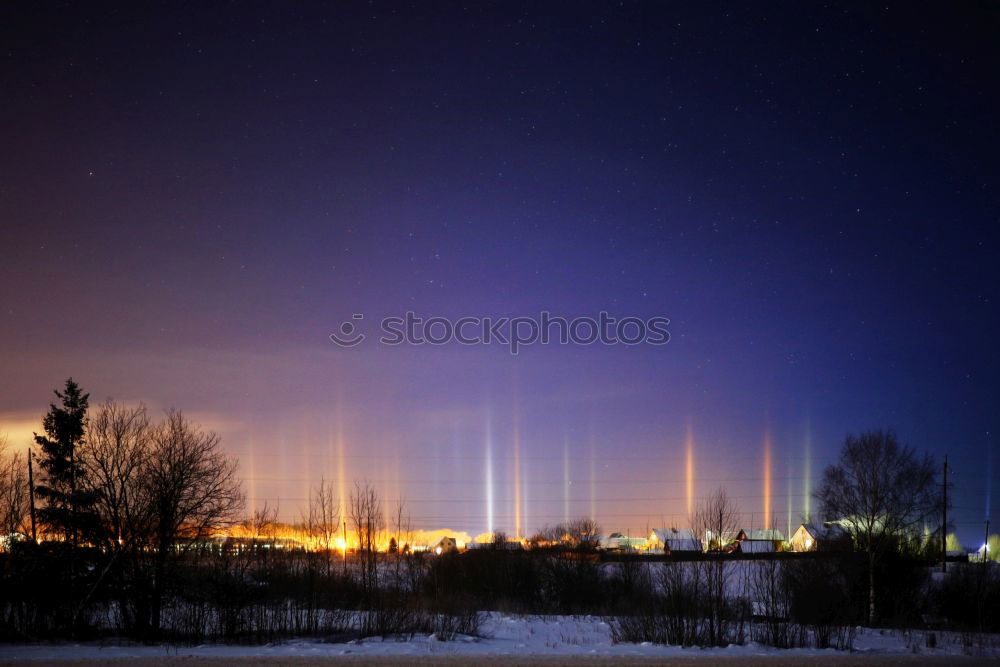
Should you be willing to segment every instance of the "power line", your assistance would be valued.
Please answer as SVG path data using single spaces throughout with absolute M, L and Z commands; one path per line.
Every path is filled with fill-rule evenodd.
M 462 479 L 458 480 L 451 479 L 439 480 L 424 477 L 418 478 L 410 476 L 406 478 L 386 478 L 376 479 L 360 476 L 357 481 L 363 481 L 393 485 L 398 483 L 403 484 L 460 484 L 480 486 L 486 485 L 483 480 Z M 681 484 L 686 483 L 686 479 L 648 479 L 644 480 L 626 479 L 619 480 L 597 479 L 592 481 L 585 477 L 577 477 L 574 481 L 583 484 L 614 484 L 618 485 L 627 484 Z M 247 481 L 280 482 L 314 482 L 319 481 L 317 477 L 277 477 L 245 476 L 241 478 Z M 695 478 L 694 482 L 732 483 L 743 482 L 756 482 L 763 481 L 763 477 L 721 478 Z M 557 483 L 562 484 L 565 478 L 543 478 L 531 476 L 531 484 Z M 771 481 L 792 480 L 804 480 L 807 476 L 771 476 Z M 506 485 L 501 483 L 493 486 L 501 488 Z M 356 480 L 352 477 L 351 484 Z M 327 477 L 326 482 L 332 481 Z M 507 483 L 512 484 L 512 480 Z
M 318 458 L 371 459 L 382 461 L 386 459 L 413 460 L 484 461 L 488 458 L 494 461 L 515 460 L 513 455 L 496 454 L 488 457 L 484 454 L 400 454 L 395 452 L 376 454 L 341 454 L 331 451 L 328 446 L 320 446 L 319 451 L 291 451 L 287 449 L 281 452 L 267 451 L 241 451 L 240 454 L 257 458 L 261 457 L 274 458 L 305 457 Z M 634 461 L 685 461 L 685 455 L 673 456 L 593 456 L 576 457 L 576 461 L 588 462 L 591 460 L 600 461 L 629 462 Z M 520 461 L 563 461 L 563 456 L 519 456 Z M 759 460 L 760 456 L 753 454 L 726 456 L 727 460 Z M 805 460 L 805 456 L 783 456 L 782 459 Z
M 474 498 L 457 498 L 451 496 L 447 498 L 424 499 L 396 498 L 389 498 L 383 499 L 384 503 L 395 504 L 401 501 L 405 503 L 426 502 L 441 502 L 471 504 L 479 504 L 484 502 L 483 498 L 478 496 Z M 600 502 L 624 501 L 637 502 L 686 501 L 687 496 L 643 497 L 628 498 L 595 498 L 594 500 Z M 735 500 L 743 499 L 747 500 L 768 498 L 793 498 L 802 497 L 802 493 L 790 493 L 786 494 L 732 495 L 727 496 Z M 529 498 L 529 504 L 542 503 L 564 503 L 564 497 L 549 499 L 543 499 Z M 310 497 L 288 496 L 278 496 L 284 500 L 290 500 L 306 502 L 310 500 Z M 592 500 L 588 497 L 584 498 L 569 499 L 572 502 L 588 502 Z M 707 499 L 711 496 L 697 496 L 693 499 L 701 501 Z M 514 502 L 514 497 L 506 497 L 507 502 Z M 494 504 L 503 504 L 502 500 L 498 502 L 495 498 Z

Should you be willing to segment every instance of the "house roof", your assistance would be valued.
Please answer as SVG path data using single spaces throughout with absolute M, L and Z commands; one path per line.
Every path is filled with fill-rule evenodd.
M 670 548 L 677 551 L 685 550 L 696 551 L 700 551 L 702 547 L 701 542 L 695 535 L 693 531 L 685 529 L 681 530 L 671 528 L 667 529 L 654 529 L 652 532 L 656 540 L 660 541 Z
M 678 529 L 670 528 L 664 529 L 655 529 L 652 531 L 655 535 L 657 539 L 663 540 L 672 539 L 696 539 L 693 531 L 688 529 Z
M 841 525 L 834 523 L 821 523 L 815 522 L 801 525 L 815 540 L 824 540 L 831 541 L 840 540 L 845 538 L 849 535 Z
M 602 538 L 600 542 L 608 544 L 612 543 L 619 544 L 640 545 L 645 544 L 648 539 L 644 536 L 628 536 L 618 532 L 609 534 L 606 538 Z
M 752 530 L 746 533 L 746 539 L 753 540 L 782 541 L 785 539 L 781 531 L 776 529 L 767 529 L 765 530 Z

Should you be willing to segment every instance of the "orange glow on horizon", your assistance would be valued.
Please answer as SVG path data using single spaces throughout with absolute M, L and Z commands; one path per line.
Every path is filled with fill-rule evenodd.
M 254 526 L 246 521 L 219 531 L 211 537 L 216 540 L 223 541 L 229 539 L 244 541 L 254 541 L 259 544 L 282 543 L 282 548 L 303 549 L 310 551 L 323 551 L 330 550 L 340 552 L 357 550 L 359 543 L 357 535 L 348 530 L 346 540 L 342 535 L 338 535 L 328 542 L 325 536 L 309 532 L 302 524 L 280 522 Z M 443 538 L 448 537 L 453 538 L 459 548 L 465 548 L 470 544 L 491 542 L 493 534 L 484 534 L 474 538 L 466 532 L 444 528 L 432 530 L 413 530 L 397 538 L 397 546 L 400 550 L 405 546 L 416 552 L 429 550 Z M 388 531 L 381 531 L 376 541 L 376 549 L 381 552 L 388 552 L 391 538 L 395 536 Z

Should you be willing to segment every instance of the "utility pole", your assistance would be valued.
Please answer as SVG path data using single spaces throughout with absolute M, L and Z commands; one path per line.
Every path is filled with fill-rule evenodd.
M 990 521 L 986 518 L 985 525 L 984 541 L 983 554 L 983 560 L 984 564 L 988 562 L 988 550 L 989 528 Z
M 32 460 L 32 454 L 30 446 L 28 449 L 28 481 L 29 487 L 30 509 L 31 535 L 33 543 L 37 544 L 36 525 L 35 503 L 33 477 Z
M 947 539 L 948 487 L 948 462 L 947 455 L 945 455 L 943 467 L 943 490 L 941 540 L 941 571 L 946 573 Z
M 344 546 L 343 559 L 344 575 L 346 579 L 347 573 L 347 542 L 346 519 L 343 522 L 343 530 Z

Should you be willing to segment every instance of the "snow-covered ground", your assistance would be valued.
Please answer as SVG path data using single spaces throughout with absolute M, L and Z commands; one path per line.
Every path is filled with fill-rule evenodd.
M 294 640 L 270 645 L 206 645 L 190 647 L 96 644 L 0 645 L 0 660 L 52 660 L 178 657 L 229 658 L 243 657 L 318 658 L 344 656 L 362 657 L 395 656 L 403 657 L 490 656 L 554 657 L 567 656 L 602 656 L 625 659 L 631 657 L 795 656 L 844 655 L 832 650 L 800 649 L 779 650 L 752 644 L 710 649 L 685 648 L 647 644 L 613 644 L 607 624 L 601 618 L 586 616 L 519 616 L 491 613 L 483 627 L 483 637 L 459 637 L 454 641 L 444 642 L 425 635 L 403 640 L 372 638 L 342 643 L 331 643 L 314 640 Z M 969 654 L 962 644 L 961 637 L 954 633 L 936 633 L 937 647 L 928 649 L 924 632 L 885 632 L 862 629 L 858 631 L 854 644 L 855 651 L 871 655 L 916 654 L 941 657 Z M 986 655 L 1000 655 L 1000 637 L 987 637 Z M 977 655 L 983 652 L 981 646 L 971 650 Z

